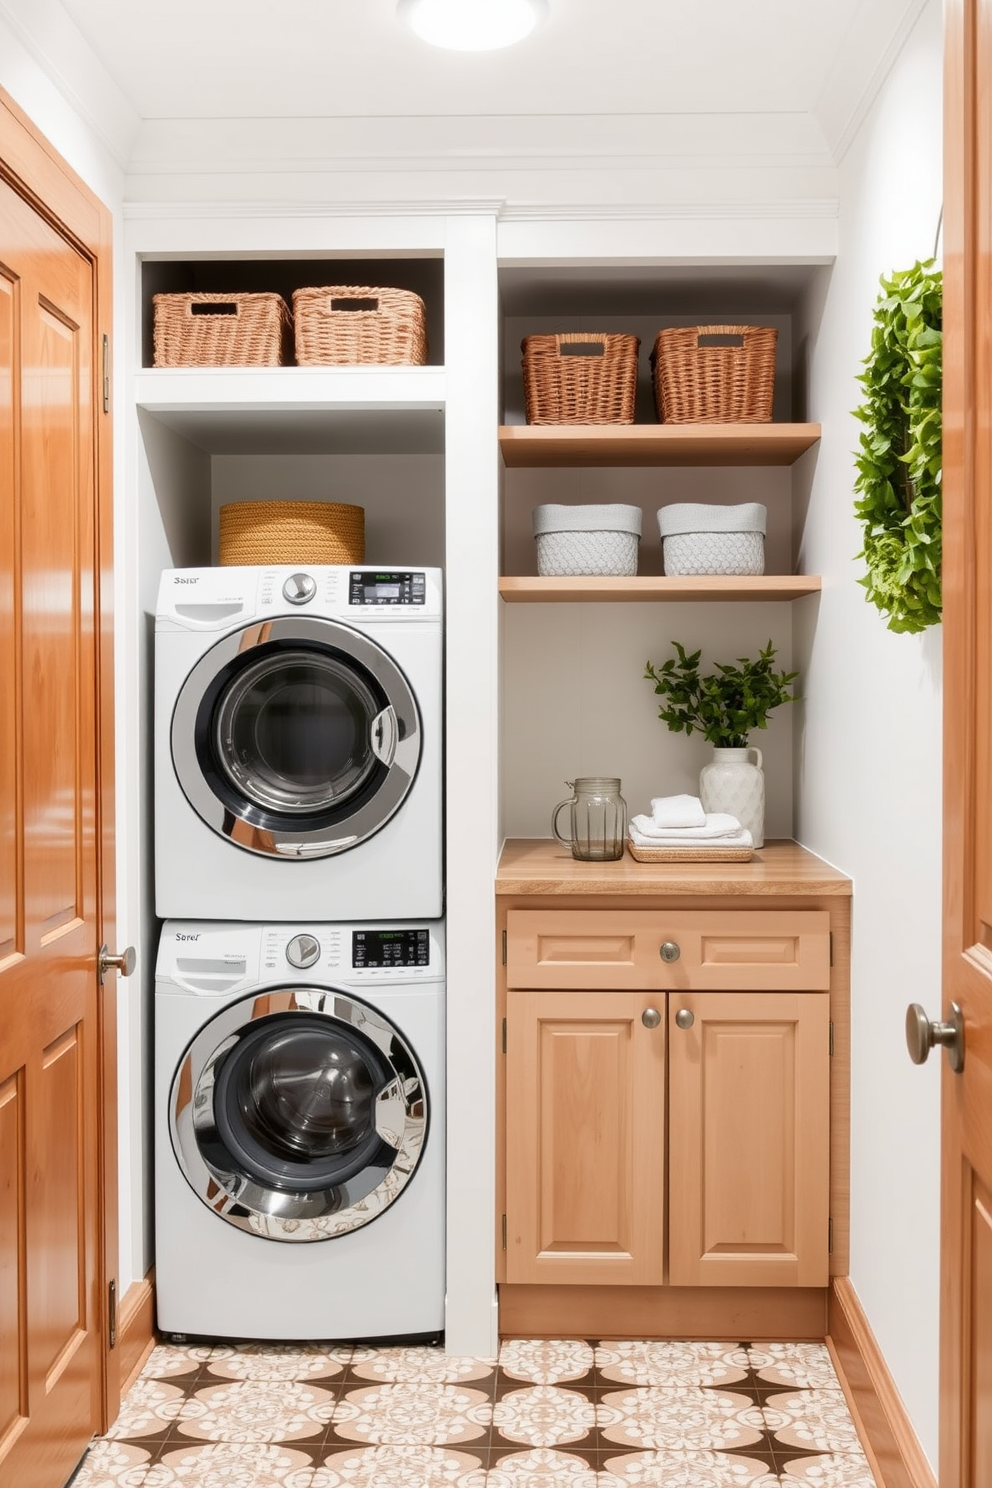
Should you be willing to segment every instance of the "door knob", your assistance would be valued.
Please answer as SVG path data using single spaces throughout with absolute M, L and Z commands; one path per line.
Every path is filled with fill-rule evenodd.
M 121 953 L 111 954 L 105 944 L 100 947 L 98 962 L 99 979 L 102 984 L 108 971 L 115 970 L 123 977 L 129 977 L 135 969 L 136 963 L 136 954 L 133 946 L 129 946 Z
M 663 961 L 670 964 L 675 962 L 679 959 L 681 954 L 679 945 L 672 941 L 666 941 L 661 945 L 659 953 Z
M 656 1008 L 647 1008 L 642 1012 L 641 1021 L 646 1028 L 653 1029 L 658 1027 L 661 1022 L 661 1014 Z
M 964 1064 L 964 1017 L 958 1003 L 950 1002 L 951 1017 L 949 1022 L 930 1021 L 923 1007 L 916 1002 L 907 1008 L 906 1019 L 906 1038 L 909 1054 L 914 1063 L 921 1064 L 925 1062 L 932 1047 L 939 1045 L 947 1049 L 949 1065 L 955 1073 L 960 1073 Z
M 694 1014 L 691 1009 L 685 1008 L 680 1008 L 675 1015 L 675 1022 L 677 1027 L 682 1030 L 687 1030 L 693 1026 L 694 1022 Z

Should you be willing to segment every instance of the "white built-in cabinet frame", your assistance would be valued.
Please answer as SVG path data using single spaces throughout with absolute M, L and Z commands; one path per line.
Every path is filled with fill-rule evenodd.
M 116 565 L 119 724 L 117 735 L 120 922 L 138 951 L 140 985 L 125 988 L 120 1055 L 122 1284 L 143 1277 L 151 1262 L 151 1013 L 157 926 L 153 913 L 151 821 L 151 682 L 155 601 L 160 570 L 202 561 L 210 540 L 211 454 L 189 436 L 182 417 L 246 411 L 243 377 L 148 371 L 141 365 L 141 264 L 146 259 L 442 257 L 444 261 L 444 367 L 280 377 L 277 371 L 250 378 L 256 405 L 268 417 L 377 409 L 444 416 L 444 563 L 446 579 L 447 1258 L 446 1348 L 453 1353 L 493 1358 L 498 1345 L 495 1288 L 494 873 L 502 837 L 499 803 L 500 633 L 499 564 L 500 262 L 518 264 L 829 263 L 836 250 L 836 221 L 826 212 L 715 221 L 704 215 L 626 222 L 521 215 L 507 223 L 495 204 L 401 212 L 198 203 L 129 203 L 125 209 L 121 278 L 124 298 L 113 362 L 122 419 Z

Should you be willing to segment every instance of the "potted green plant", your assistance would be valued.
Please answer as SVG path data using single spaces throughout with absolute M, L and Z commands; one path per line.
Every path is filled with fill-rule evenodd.
M 706 812 L 726 812 L 736 817 L 751 833 L 755 848 L 763 845 L 764 785 L 761 751 L 748 743 L 752 731 L 766 728 L 769 714 L 778 706 L 796 699 L 789 687 L 799 673 L 774 670 L 776 651 L 770 640 L 755 659 L 740 657 L 730 664 L 717 663 L 712 673 L 700 674 L 701 650 L 689 654 L 677 640 L 672 642 L 676 655 L 657 666 L 648 661 L 645 674 L 662 700 L 658 715 L 672 732 L 701 733 L 714 747 L 714 760 L 703 767 L 700 776 L 700 798 Z

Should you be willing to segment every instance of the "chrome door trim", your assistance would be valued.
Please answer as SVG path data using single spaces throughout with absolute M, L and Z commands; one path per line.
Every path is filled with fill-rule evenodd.
M 399 1030 L 374 1009 L 345 992 L 309 987 L 253 994 L 225 1007 L 198 1032 L 183 1055 L 169 1088 L 168 1117 L 172 1146 L 180 1170 L 195 1194 L 220 1219 L 240 1229 L 268 1239 L 291 1242 L 321 1241 L 348 1233 L 373 1221 L 399 1197 L 417 1169 L 426 1142 L 429 1120 L 427 1087 L 418 1059 Z M 201 1139 L 215 1151 L 220 1141 L 213 1114 L 213 1093 L 218 1061 L 237 1044 L 240 1033 L 258 1026 L 261 1021 L 289 1013 L 315 1014 L 357 1030 L 374 1044 L 393 1075 L 376 1099 L 375 1127 L 390 1156 L 389 1166 L 370 1165 L 339 1185 L 303 1193 L 263 1186 L 241 1172 L 231 1171 L 204 1156 Z
M 247 852 L 284 859 L 324 857 L 348 850 L 378 832 L 403 804 L 416 776 L 422 749 L 422 729 L 417 701 L 401 668 L 380 646 L 351 627 L 321 617 L 292 615 L 246 626 L 217 641 L 190 671 L 175 702 L 170 733 L 173 767 L 180 786 L 195 811 L 208 827 Z M 286 813 L 264 811 L 246 799 L 240 809 L 219 797 L 204 773 L 196 749 L 197 727 L 203 700 L 222 672 L 258 649 L 281 644 L 331 650 L 346 663 L 354 662 L 375 680 L 389 702 L 373 722 L 372 751 L 385 773 L 378 788 L 350 812 L 345 805 L 306 828 Z M 233 796 L 237 785 L 228 772 L 226 779 Z

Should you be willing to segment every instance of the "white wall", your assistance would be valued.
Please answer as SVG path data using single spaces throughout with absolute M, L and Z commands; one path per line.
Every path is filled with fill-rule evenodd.
M 891 633 L 858 584 L 860 531 L 853 514 L 853 458 L 859 427 L 850 412 L 860 400 L 856 375 L 870 345 L 870 324 L 880 276 L 932 254 L 941 200 L 941 17 L 939 0 L 929 0 L 841 167 L 840 249 L 822 308 L 809 299 L 811 416 L 824 424 L 805 530 L 802 567 L 825 576 L 822 597 L 796 607 L 795 662 L 804 673 L 804 721 L 797 764 L 797 836 L 810 848 L 847 870 L 854 878 L 852 1169 L 852 1280 L 928 1456 L 936 1462 L 938 1397 L 939 1060 L 919 1070 L 908 1059 L 902 1030 L 906 1005 L 918 1000 L 936 1017 L 940 1005 L 941 725 L 941 635 L 938 627 L 918 637 Z

